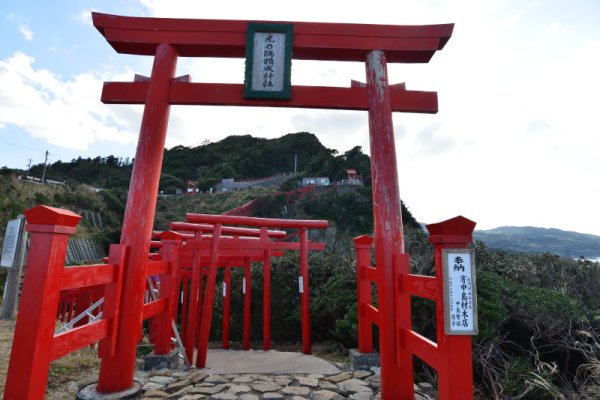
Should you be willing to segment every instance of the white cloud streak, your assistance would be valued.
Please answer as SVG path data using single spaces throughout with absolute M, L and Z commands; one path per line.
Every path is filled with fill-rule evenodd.
M 34 34 L 26 24 L 20 24 L 18 28 L 20 33 L 22 34 L 25 40 L 29 41 L 33 40 L 34 36 Z

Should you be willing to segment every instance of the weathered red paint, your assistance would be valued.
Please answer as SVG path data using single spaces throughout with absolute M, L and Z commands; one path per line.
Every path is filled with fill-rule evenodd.
M 366 62 L 368 95 L 369 101 L 369 126 L 374 226 L 376 268 L 381 270 L 379 274 L 380 282 L 377 286 L 380 316 L 379 334 L 380 338 L 380 349 L 386 349 L 380 353 L 382 390 L 382 397 L 386 399 L 403 399 L 413 386 L 412 377 L 412 359 L 407 352 L 398 354 L 396 343 L 396 329 L 394 295 L 396 289 L 394 284 L 392 254 L 403 253 L 403 230 L 393 127 L 389 89 L 388 85 L 386 56 L 383 52 L 376 50 L 368 54 Z M 402 365 L 397 365 L 395 355 L 403 358 L 397 361 Z
M 117 348 L 114 357 L 102 360 L 97 388 L 99 392 L 116 392 L 128 389 L 133 381 L 136 353 L 136 346 L 142 321 L 142 308 L 146 283 L 146 267 L 150 245 L 163 153 L 166 137 L 170 106 L 167 100 L 172 80 L 175 75 L 178 54 L 174 47 L 167 44 L 161 44 L 155 47 L 154 62 L 140 132 L 122 230 L 121 243 L 126 246 L 126 259 L 123 286 L 122 309 L 127 311 L 119 313 Z

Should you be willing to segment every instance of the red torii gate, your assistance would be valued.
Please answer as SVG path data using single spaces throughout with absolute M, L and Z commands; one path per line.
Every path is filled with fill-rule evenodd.
M 120 243 L 125 249 L 121 310 L 117 318 L 118 329 L 114 357 L 103 358 L 97 390 L 106 393 L 124 391 L 132 386 L 137 338 L 143 315 L 142 311 L 154 214 L 170 108 L 171 104 L 202 105 L 232 105 L 367 110 L 369 117 L 376 264 L 382 271 L 378 294 L 380 314 L 380 334 L 382 398 L 386 399 L 403 399 L 410 390 L 396 383 L 397 375 L 409 373 L 395 362 L 412 355 L 396 345 L 396 331 L 394 291 L 399 289 L 394 282 L 393 256 L 404 252 L 401 212 L 392 118 L 392 111 L 431 113 L 437 112 L 437 96 L 435 92 L 407 91 L 403 84 L 389 86 L 387 76 L 387 62 L 420 63 L 428 62 L 437 50 L 442 49 L 452 34 L 453 24 L 421 26 L 404 26 L 316 23 L 293 23 L 293 59 L 357 61 L 366 63 L 366 84 L 353 82 L 349 88 L 305 86 L 292 86 L 289 100 L 271 100 L 243 99 L 244 86 L 240 84 L 191 83 L 189 76 L 175 79 L 177 57 L 245 57 L 247 21 L 198 20 L 125 17 L 93 13 L 93 24 L 118 53 L 155 56 L 151 77 L 129 82 L 105 83 L 101 101 L 110 104 L 145 104 Z
M 217 266 L 224 266 L 226 289 L 230 288 L 229 267 L 235 265 L 244 267 L 244 276 L 246 283 L 244 298 L 244 324 L 243 349 L 248 350 L 250 345 L 250 264 L 253 260 L 263 262 L 263 348 L 268 351 L 271 347 L 270 332 L 270 257 L 284 254 L 282 250 L 296 250 L 300 252 L 301 310 L 303 352 L 308 355 L 311 351 L 309 307 L 308 250 L 324 250 L 324 244 L 309 242 L 308 237 L 308 229 L 325 229 L 329 223 L 324 220 L 298 220 L 203 214 L 187 214 L 188 223 L 180 222 L 170 223 L 170 228 L 176 231 L 194 232 L 194 235 L 186 235 L 186 247 L 180 254 L 182 265 L 191 267 L 190 276 L 191 284 L 189 293 L 186 297 L 189 301 L 188 317 L 184 334 L 188 357 L 191 361 L 199 302 L 194 299 L 203 296 L 201 321 L 198 325 L 199 329 L 198 352 L 196 366 L 205 368 Z M 229 326 L 226 322 L 229 315 L 227 306 L 224 312 L 223 345 L 227 347 Z M 201 261 L 207 256 L 218 259 L 214 265 L 209 265 L 205 271 L 201 272 Z M 297 234 L 300 242 L 272 241 L 269 238 L 289 239 Z M 202 296 L 200 284 L 201 273 L 207 275 L 206 287 Z M 267 229 L 276 227 L 299 230 L 295 234 L 289 235 L 284 231 Z M 242 228 L 229 225 L 239 225 L 260 227 L 260 229 Z M 213 233 L 218 226 L 221 232 L 217 237 Z M 235 236 L 227 237 L 220 235 L 228 233 Z

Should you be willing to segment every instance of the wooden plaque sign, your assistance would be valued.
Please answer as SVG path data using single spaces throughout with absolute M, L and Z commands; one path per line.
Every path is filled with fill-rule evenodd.
M 247 30 L 246 63 L 244 93 L 244 98 L 261 99 L 289 99 L 291 95 L 291 69 L 293 24 L 263 24 L 249 23 Z
M 13 268 L 16 255 L 17 248 L 19 241 L 21 230 L 21 225 L 24 219 L 19 218 L 10 220 L 7 224 L 6 232 L 2 250 L 2 256 L 0 260 L 0 266 L 9 268 Z
M 443 249 L 442 255 L 443 261 L 444 295 L 444 327 L 446 335 L 474 335 L 478 334 L 477 313 L 476 288 L 475 280 L 475 260 L 473 251 L 466 249 Z

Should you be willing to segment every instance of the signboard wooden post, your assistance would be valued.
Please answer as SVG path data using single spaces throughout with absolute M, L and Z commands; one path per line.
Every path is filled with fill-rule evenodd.
M 4 296 L 2 308 L 0 314 L 0 319 L 13 319 L 16 311 L 18 300 L 20 282 L 24 258 L 27 239 L 27 233 L 24 229 L 25 219 L 24 215 L 19 215 L 17 218 L 8 222 L 5 237 L 0 265 L 9 268 L 4 290 Z
M 443 249 L 442 253 L 444 290 L 444 329 L 446 335 L 474 335 L 478 334 L 475 266 L 474 250 L 467 249 Z

